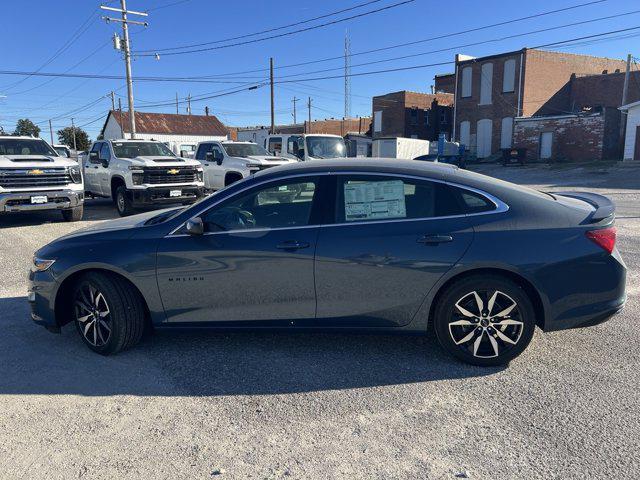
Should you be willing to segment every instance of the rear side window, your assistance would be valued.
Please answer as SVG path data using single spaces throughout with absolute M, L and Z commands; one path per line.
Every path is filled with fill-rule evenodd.
M 336 220 L 340 223 L 402 219 L 410 219 L 429 218 L 463 214 L 463 209 L 447 185 L 426 180 L 416 180 L 399 177 L 358 175 L 338 177 Z
M 471 191 L 453 187 L 452 188 L 457 192 L 465 212 L 466 213 L 480 213 L 495 210 L 496 206 L 494 203 L 482 195 L 478 193 Z

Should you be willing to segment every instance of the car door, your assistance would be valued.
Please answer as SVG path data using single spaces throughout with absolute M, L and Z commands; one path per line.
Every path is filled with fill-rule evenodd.
M 99 155 L 99 153 L 102 142 L 95 142 L 90 151 L 86 156 L 84 162 L 84 174 L 85 190 L 97 195 L 102 195 L 99 182 L 98 173 L 99 163 L 100 163 L 98 158 L 92 159 L 92 153 Z
M 321 226 L 316 253 L 317 325 L 345 327 L 364 326 L 396 327 L 406 325 L 410 322 L 433 285 L 463 256 L 473 238 L 473 232 L 453 193 L 445 183 L 398 176 L 359 174 L 337 176 L 335 224 Z
M 214 151 L 222 153 L 219 147 L 213 143 L 202 143 L 198 148 L 195 158 L 202 163 L 204 170 L 204 176 L 205 186 L 207 189 L 216 190 L 220 189 L 224 187 L 224 168 L 216 163 Z M 208 159 L 207 154 L 209 153 L 213 154 Z
M 316 303 L 313 269 L 318 227 L 317 200 L 320 189 L 319 177 L 298 177 L 290 179 L 270 182 L 237 193 L 200 214 L 204 227 L 203 235 L 189 235 L 184 228 L 160 240 L 157 256 L 157 279 L 168 322 L 211 322 L 219 324 L 244 325 L 260 324 L 289 325 L 292 320 L 314 318 Z
M 99 152 L 100 163 L 96 173 L 100 191 L 103 196 L 111 196 L 111 167 L 112 156 L 109 142 L 103 142 Z

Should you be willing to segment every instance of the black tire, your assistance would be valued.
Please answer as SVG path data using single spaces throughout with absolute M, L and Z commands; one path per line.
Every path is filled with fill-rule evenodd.
M 534 309 L 527 293 L 517 284 L 507 278 L 496 275 L 474 275 L 466 278 L 449 286 L 440 296 L 434 312 L 434 328 L 439 342 L 446 351 L 464 362 L 479 366 L 496 366 L 506 364 L 523 352 L 531 341 L 536 325 Z M 481 299 L 478 304 L 475 293 Z M 480 311 L 481 304 L 485 311 Z M 491 304 L 492 311 L 487 310 Z M 516 306 L 511 307 L 512 301 Z M 498 315 L 506 311 L 505 315 Z
M 117 187 L 114 199 L 115 204 L 119 215 L 123 217 L 128 216 L 134 213 L 134 209 L 130 198 L 124 185 L 121 185 Z
M 242 175 L 236 174 L 231 174 L 225 177 L 225 187 L 243 179 Z
M 103 355 L 114 354 L 131 347 L 139 342 L 143 334 L 145 322 L 144 304 L 140 294 L 125 281 L 116 276 L 97 272 L 89 272 L 81 277 L 74 287 L 71 300 L 71 313 L 77 329 L 84 343 L 92 350 Z
M 83 205 L 79 205 L 81 206 L 74 207 L 70 209 L 62 210 L 62 214 L 63 218 L 66 222 L 74 222 L 82 220 L 83 216 Z

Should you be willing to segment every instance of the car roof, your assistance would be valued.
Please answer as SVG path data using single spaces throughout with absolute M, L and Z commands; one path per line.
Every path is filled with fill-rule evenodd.
M 364 159 L 348 158 L 334 158 L 336 159 L 316 160 L 292 163 L 263 170 L 253 175 L 264 179 L 271 176 L 276 177 L 292 174 L 307 174 L 333 172 L 374 172 L 422 176 L 443 179 L 459 169 L 453 165 L 408 160 L 381 158 L 368 158 Z
M 25 136 L 3 135 L 1 137 L 0 135 L 0 139 L 11 139 L 30 140 L 39 140 L 43 141 L 45 140 L 39 137 Z

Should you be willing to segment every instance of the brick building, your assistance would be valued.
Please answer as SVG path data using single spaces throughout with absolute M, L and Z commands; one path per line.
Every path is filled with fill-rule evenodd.
M 572 106 L 571 86 L 572 80 L 584 76 L 625 70 L 625 62 L 621 60 L 525 48 L 521 50 L 479 58 L 474 58 L 460 55 L 456 56 L 456 86 L 454 116 L 454 139 L 465 145 L 481 159 L 498 152 L 502 148 L 510 148 L 513 144 L 513 134 L 514 118 L 541 115 L 557 115 L 573 113 Z
M 455 94 L 455 73 L 451 73 L 449 74 L 439 74 L 434 77 L 434 93 L 446 93 Z
M 390 137 L 403 137 L 436 140 L 440 133 L 445 133 L 450 139 L 452 128 L 452 116 L 453 110 L 452 106 L 454 98 L 453 94 L 443 93 L 429 94 L 407 91 L 401 91 L 373 97 L 372 105 L 373 117 L 373 126 L 372 130 L 373 138 Z

